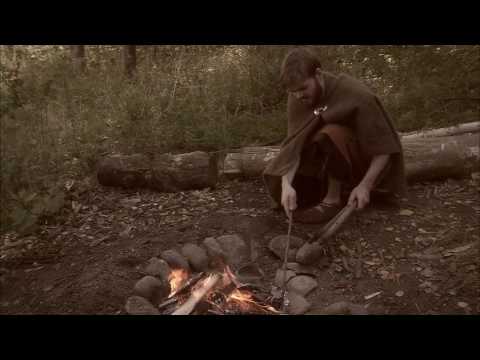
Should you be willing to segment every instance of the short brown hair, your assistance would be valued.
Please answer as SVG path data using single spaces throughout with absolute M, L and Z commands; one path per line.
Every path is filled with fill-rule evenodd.
M 283 61 L 281 68 L 280 80 L 283 86 L 287 87 L 303 81 L 310 77 L 313 77 L 317 68 L 321 68 L 321 63 L 318 57 L 310 48 L 304 47 L 300 47 L 292 50 L 288 53 Z

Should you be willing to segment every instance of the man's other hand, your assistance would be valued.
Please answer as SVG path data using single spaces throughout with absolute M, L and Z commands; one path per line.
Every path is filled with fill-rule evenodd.
M 295 190 L 291 185 L 285 184 L 284 184 L 282 188 L 281 204 L 283 207 L 288 218 L 289 217 L 290 219 L 291 214 L 297 207 L 297 195 Z
M 370 192 L 369 188 L 363 185 L 360 185 L 353 189 L 353 190 L 350 195 L 348 203 L 350 204 L 348 205 L 355 205 L 355 199 L 357 202 L 357 209 L 363 209 L 369 204 L 370 200 Z

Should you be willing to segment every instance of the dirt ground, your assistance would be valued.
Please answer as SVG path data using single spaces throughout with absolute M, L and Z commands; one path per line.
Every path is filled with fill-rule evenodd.
M 149 259 L 167 249 L 180 247 L 187 242 L 199 243 L 207 237 L 238 233 L 251 243 L 258 256 L 258 261 L 266 276 L 265 283 L 272 283 L 276 270 L 282 264 L 268 249 L 269 239 L 287 233 L 287 224 L 283 213 L 274 211 L 260 181 L 236 181 L 223 182 L 214 190 L 195 191 L 172 194 L 106 188 L 95 184 L 80 196 L 51 224 L 43 225 L 36 235 L 21 239 L 2 237 L 0 247 L 0 314 L 125 314 L 125 301 L 132 293 L 133 284 L 142 276 L 140 268 Z M 334 302 L 345 301 L 366 306 L 369 314 L 478 314 L 480 310 L 479 298 L 480 188 L 479 178 L 474 178 L 410 186 L 408 198 L 395 205 L 379 201 L 373 202 L 369 208 L 351 218 L 331 241 L 329 251 L 315 269 L 319 286 L 307 298 L 312 304 L 311 314 Z M 294 224 L 292 234 L 305 238 L 311 237 L 321 227 Z

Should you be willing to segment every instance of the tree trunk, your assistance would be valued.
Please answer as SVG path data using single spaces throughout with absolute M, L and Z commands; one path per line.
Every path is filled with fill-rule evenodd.
M 149 188 L 163 192 L 174 192 L 188 190 L 201 189 L 215 186 L 217 181 L 218 173 L 218 168 L 216 158 L 204 152 L 195 152 L 191 153 L 175 155 L 167 154 L 157 156 L 152 160 L 145 156 L 140 154 L 130 156 L 116 155 L 106 157 L 99 162 L 97 169 L 97 177 L 101 185 L 110 186 L 117 186 L 125 188 Z
M 478 133 L 446 137 L 402 139 L 405 157 L 406 177 L 409 182 L 437 180 L 452 177 L 458 177 L 466 175 L 479 170 L 480 150 Z M 275 147 L 247 147 L 238 152 L 226 154 L 221 170 L 222 174 L 228 178 L 241 177 L 245 178 L 260 177 L 268 162 L 278 154 L 279 146 Z
M 136 53 L 136 45 L 125 45 L 124 48 L 124 65 L 125 73 L 128 77 L 132 77 L 136 71 L 137 60 Z
M 151 61 L 152 65 L 158 65 L 158 47 L 155 45 L 154 44 L 151 48 Z
M 168 154 L 156 156 L 152 159 L 142 155 L 134 155 L 130 156 L 116 155 L 106 157 L 99 163 L 97 175 L 100 183 L 107 186 L 118 186 L 128 188 L 149 188 L 164 192 L 173 192 L 214 187 L 220 174 L 228 178 L 259 178 L 267 165 L 279 152 L 279 147 L 248 147 L 234 153 L 227 153 L 219 160 L 217 154 L 210 154 L 203 152 L 173 155 Z M 408 182 L 439 180 L 451 177 L 461 177 L 480 170 L 480 150 L 478 134 L 469 134 L 447 137 L 439 137 L 402 140 L 405 158 L 406 175 Z
M 83 73 L 85 70 L 86 65 L 85 50 L 85 46 L 83 45 L 70 45 L 71 55 L 73 67 L 75 72 L 79 72 Z
M 415 132 L 410 133 L 402 135 L 402 140 L 413 139 L 427 138 L 434 137 L 441 137 L 457 135 L 468 133 L 475 133 L 480 132 L 480 122 L 479 121 L 475 122 L 467 123 L 451 127 Z
M 6 54 L 6 59 L 10 62 L 14 62 L 15 58 L 14 60 L 15 50 L 14 45 L 7 45 L 5 46 Z
M 480 138 L 480 134 L 468 134 L 448 137 L 439 137 L 402 140 L 404 149 L 406 173 L 407 181 L 411 182 L 439 180 L 454 177 L 460 177 L 468 175 L 479 170 L 480 164 L 480 148 L 479 144 Z

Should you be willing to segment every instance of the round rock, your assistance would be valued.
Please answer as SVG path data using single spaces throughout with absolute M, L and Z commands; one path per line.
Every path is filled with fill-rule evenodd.
M 318 285 L 317 281 L 312 278 L 312 277 L 304 275 L 300 275 L 293 278 L 287 283 L 287 287 L 288 291 L 297 293 L 298 294 L 304 296 L 308 295 L 311 291 L 315 289 Z
M 149 301 L 142 297 L 138 296 L 130 296 L 127 300 L 125 307 L 126 312 L 131 315 L 159 315 L 159 312 Z
M 206 251 L 200 247 L 194 244 L 188 243 L 183 246 L 181 251 L 183 256 L 187 259 L 190 265 L 194 271 L 201 272 L 207 270 L 209 261 Z
M 276 286 L 281 288 L 283 283 L 283 273 L 284 273 L 283 269 L 278 269 L 276 273 L 275 279 L 274 283 Z M 287 269 L 286 274 L 286 282 L 288 283 L 289 280 L 296 276 L 295 272 L 292 271 Z
M 190 269 L 189 264 L 187 259 L 175 250 L 167 250 L 163 252 L 162 252 L 160 257 L 165 261 L 167 262 L 171 269 L 181 269 L 189 271 Z
M 208 238 L 207 238 L 203 241 L 203 245 L 210 259 L 210 263 L 213 267 L 217 264 L 222 264 L 226 262 L 226 258 L 224 253 L 222 249 L 214 237 L 210 237 Z
M 248 249 L 246 244 L 242 237 L 238 235 L 225 235 L 217 238 L 216 240 L 225 255 L 226 260 L 227 264 L 235 268 L 239 268 L 242 264 L 248 261 Z
M 298 251 L 296 255 L 296 262 L 305 265 L 311 265 L 319 261 L 323 254 L 323 248 L 317 241 L 312 243 L 307 243 L 302 246 Z
M 340 301 L 342 302 L 337 302 L 330 305 L 321 310 L 320 314 L 325 315 L 366 315 L 368 314 L 365 308 L 361 305 L 354 304 L 344 301 Z
M 168 296 L 171 290 L 168 282 L 161 281 L 153 276 L 145 276 L 136 283 L 134 287 L 134 294 L 140 296 L 148 300 L 155 305 L 159 303 Z
M 287 269 L 292 271 L 295 272 L 296 275 L 306 275 L 315 276 L 315 272 L 313 268 L 309 266 L 302 265 L 298 263 L 290 262 L 292 263 L 287 263 Z
M 148 275 L 160 278 L 163 281 L 168 281 L 169 276 L 171 272 L 171 270 L 167 262 L 161 259 L 155 258 L 151 258 L 148 262 L 145 268 L 145 273 Z
M 284 258 L 286 245 L 287 245 L 288 236 L 284 235 L 280 235 L 273 238 L 270 242 L 268 247 L 278 258 L 283 260 Z M 296 236 L 291 236 L 290 241 L 290 249 L 288 255 L 288 261 L 293 262 L 296 258 L 297 249 L 301 247 L 306 241 Z
M 299 315 L 304 314 L 310 309 L 311 305 L 304 297 L 298 294 L 293 292 L 288 292 L 287 297 L 289 303 L 287 309 L 288 313 L 292 315 Z

